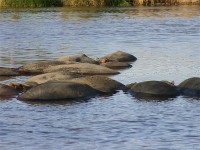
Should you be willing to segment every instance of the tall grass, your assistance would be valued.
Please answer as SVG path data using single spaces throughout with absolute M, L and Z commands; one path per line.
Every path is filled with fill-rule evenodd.
M 44 7 L 61 6 L 65 5 L 63 6 L 80 7 L 86 7 L 90 6 L 94 7 L 111 6 L 127 6 L 130 4 L 126 1 L 130 1 L 128 0 L 0 0 L 0 6 L 11 7 Z
M 63 5 L 62 0 L 0 0 L 1 4 L 0 2 L 0 6 L 11 7 L 48 7 L 57 6 L 61 6 Z

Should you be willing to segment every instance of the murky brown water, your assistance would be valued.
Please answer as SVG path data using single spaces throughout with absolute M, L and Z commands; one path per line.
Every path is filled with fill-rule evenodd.
M 55 58 L 67 54 L 79 52 L 83 52 L 92 57 L 99 57 L 117 50 L 122 50 L 135 55 L 138 59 L 130 69 L 122 70 L 120 75 L 111 77 L 125 84 L 149 80 L 173 80 L 177 84 L 187 78 L 200 75 L 200 6 L 179 6 L 177 7 L 149 7 L 127 8 L 83 9 L 55 8 L 43 9 L 0 9 L 0 66 L 17 67 L 32 61 Z M 180 96 L 165 102 L 145 101 L 139 100 L 123 92 L 119 92 L 111 96 L 95 98 L 85 101 L 76 103 L 72 102 L 68 103 L 64 102 L 56 103 L 29 103 L 12 99 L 7 99 L 0 101 L 0 149 L 13 149 L 17 150 L 26 149 L 119 149 L 152 149 L 175 150 L 179 149 L 184 150 L 200 148 L 200 103 L 199 99 L 184 97 Z M 4 79 L 0 78 L 0 83 L 8 83 L 12 81 L 25 81 L 28 77 L 15 77 L 8 79 Z

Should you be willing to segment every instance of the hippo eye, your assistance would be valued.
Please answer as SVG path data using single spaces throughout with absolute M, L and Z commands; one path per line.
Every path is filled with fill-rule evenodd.
M 80 58 L 76 58 L 76 62 L 80 62 L 82 60 Z

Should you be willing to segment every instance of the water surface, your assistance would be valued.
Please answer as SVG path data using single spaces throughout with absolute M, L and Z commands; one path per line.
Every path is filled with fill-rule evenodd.
M 139 82 L 149 80 L 166 80 L 173 81 L 177 84 L 189 77 L 200 76 L 200 6 L 177 6 L 175 7 L 149 7 L 127 8 L 82 9 L 74 8 L 14 9 L 0 9 L 0 66 L 9 67 L 18 67 L 24 64 L 35 61 L 51 59 L 68 54 L 83 52 L 92 57 L 99 57 L 117 50 L 123 50 L 136 56 L 138 60 L 132 64 L 132 68 L 126 70 L 122 70 L 120 75 L 113 76 L 111 77 L 125 84 L 133 82 Z M 93 98 L 86 101 L 76 102 L 42 103 L 31 103 L 19 101 L 15 98 L 0 100 L 0 148 L 5 150 L 38 149 L 131 149 L 150 149 L 177 150 L 200 149 L 200 108 L 200 102 L 198 98 L 185 97 L 181 96 L 165 101 L 152 101 L 137 99 L 128 94 L 121 91 L 111 96 Z M 14 81 L 23 82 L 29 77 L 14 77 L 6 79 L 0 79 L 1 83 L 8 83 Z

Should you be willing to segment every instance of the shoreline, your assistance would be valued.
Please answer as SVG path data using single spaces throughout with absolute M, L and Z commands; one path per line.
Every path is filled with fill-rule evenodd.
M 40 8 L 47 7 L 47 8 L 51 7 L 55 7 L 68 8 L 66 7 L 73 8 L 97 8 L 114 7 L 131 7 L 150 6 L 185 6 L 183 5 L 188 6 L 199 5 L 200 7 L 200 0 L 137 0 L 130 2 L 130 0 L 129 0 L 129 4 L 128 2 L 122 4 L 112 5 L 104 5 L 106 4 L 99 5 L 95 5 L 89 4 L 91 5 L 84 4 L 80 4 L 66 5 L 65 3 L 53 4 L 44 4 L 40 3 L 36 4 L 23 4 L 25 3 L 19 4 L 15 4 L 11 3 L 9 4 L 5 4 L 4 0 L 0 0 L 0 8 Z

